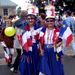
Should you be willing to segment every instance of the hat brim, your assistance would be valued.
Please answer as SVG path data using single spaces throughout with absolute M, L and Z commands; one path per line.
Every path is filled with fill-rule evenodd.
M 47 18 L 51 18 L 55 19 L 55 17 L 53 16 L 46 16 L 46 20 Z
M 55 20 L 55 17 L 46 17 L 45 21 L 46 20 L 48 19 Z

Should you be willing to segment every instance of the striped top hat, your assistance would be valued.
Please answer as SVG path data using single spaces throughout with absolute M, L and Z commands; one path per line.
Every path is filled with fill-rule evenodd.
M 55 6 L 54 6 L 50 4 L 46 6 L 45 5 L 46 14 L 46 18 L 55 18 Z
M 31 3 L 27 9 L 29 15 L 30 14 L 37 15 L 39 12 L 38 7 L 32 4 Z

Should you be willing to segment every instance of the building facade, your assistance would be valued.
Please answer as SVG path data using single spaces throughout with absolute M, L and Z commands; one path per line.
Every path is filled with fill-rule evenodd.
M 18 5 L 13 2 L 9 0 L 0 0 L 0 16 L 3 16 L 1 17 L 6 16 L 17 14 L 16 13 L 16 6 Z

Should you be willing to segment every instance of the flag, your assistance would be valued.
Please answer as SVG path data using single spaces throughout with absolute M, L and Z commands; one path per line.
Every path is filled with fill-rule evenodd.
M 23 49 L 27 52 L 29 51 L 29 49 L 32 45 L 31 33 L 27 31 L 22 35 L 22 45 Z
M 44 37 L 46 29 L 47 28 L 43 27 L 40 32 L 39 35 L 39 41 L 41 45 L 41 47 L 44 43 Z
M 67 48 L 73 39 L 72 32 L 70 28 L 70 27 L 63 26 L 65 27 L 61 27 L 60 30 L 59 37 L 63 37 L 61 38 L 64 39 L 66 42 L 66 46 Z

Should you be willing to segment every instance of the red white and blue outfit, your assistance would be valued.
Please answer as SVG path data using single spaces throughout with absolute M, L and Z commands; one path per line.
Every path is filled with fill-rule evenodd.
M 21 75 L 33 75 L 31 74 L 36 75 L 38 75 L 38 33 L 40 29 L 39 26 L 34 25 L 33 27 L 30 27 L 28 24 L 25 28 L 26 31 L 23 33 L 22 38 L 22 46 L 24 50 L 22 51 L 24 51 L 21 59 L 20 65 L 20 69 Z M 23 60 L 22 61 L 22 59 L 23 59 Z
M 61 72 L 62 70 L 61 71 L 59 67 L 62 67 L 60 66 L 59 66 L 56 56 L 56 52 L 58 51 L 55 51 L 55 44 L 57 44 L 59 37 L 58 39 L 59 34 L 59 30 L 56 28 L 55 28 L 51 30 L 49 30 L 49 29 L 44 27 L 44 29 L 43 27 L 39 35 L 40 40 L 40 44 L 43 50 L 44 50 L 44 54 L 42 55 L 40 59 L 40 63 L 39 68 L 40 68 L 39 71 L 40 72 L 46 75 L 62 75 L 64 74 L 60 74 L 60 70 Z M 60 51 L 61 51 L 61 50 L 60 49 Z

